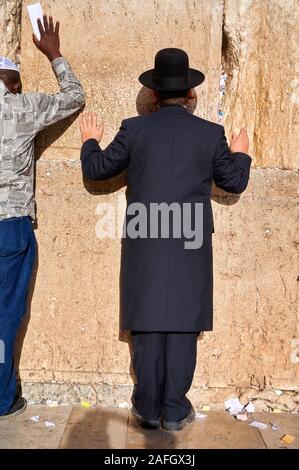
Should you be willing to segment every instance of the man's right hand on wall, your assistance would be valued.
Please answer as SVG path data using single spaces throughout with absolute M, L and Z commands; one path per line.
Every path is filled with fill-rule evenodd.
M 239 152 L 245 153 L 246 154 L 248 153 L 249 145 L 249 141 L 247 131 L 245 128 L 242 128 L 239 133 L 238 135 L 234 132 L 233 132 L 230 145 L 230 149 L 232 153 Z
M 88 112 L 86 113 L 82 113 L 80 119 L 80 123 L 81 139 L 83 144 L 90 139 L 94 139 L 100 142 L 102 138 L 104 130 L 104 126 L 103 122 L 96 113 L 92 112 Z
M 50 15 L 49 21 L 47 15 L 43 15 L 43 25 L 39 18 L 37 21 L 41 37 L 39 41 L 33 33 L 33 41 L 36 47 L 52 62 L 56 58 L 61 57 L 60 49 L 59 26 L 59 22 L 56 22 L 54 30 L 54 26 L 53 19 Z

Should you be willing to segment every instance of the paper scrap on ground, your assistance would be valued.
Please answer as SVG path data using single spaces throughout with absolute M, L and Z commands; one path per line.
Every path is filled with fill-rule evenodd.
M 55 423 L 54 423 L 50 421 L 45 421 L 45 427 L 50 428 L 52 428 L 56 426 Z
M 122 402 L 120 403 L 119 403 L 118 407 L 121 408 L 130 409 L 130 404 L 127 402 Z
M 283 411 L 281 409 L 275 408 L 271 411 L 274 413 L 280 413 Z
M 283 394 L 284 393 L 280 390 L 276 389 L 274 391 L 278 397 L 279 396 Z
M 30 419 L 34 422 L 39 422 L 40 416 L 36 415 L 37 416 L 32 416 Z
M 249 413 L 253 413 L 255 411 L 255 407 L 253 403 L 250 402 L 245 406 L 245 410 Z
M 37 19 L 41 19 L 42 25 L 43 23 L 43 12 L 40 3 L 35 3 L 37 4 L 28 5 L 27 8 L 28 13 L 32 27 L 34 33 L 38 40 L 40 40 L 41 36 L 38 28 Z
M 85 408 L 89 408 L 93 406 L 88 402 L 86 401 L 81 401 L 81 407 Z
M 210 410 L 210 406 L 208 405 L 203 405 L 201 409 L 203 410 L 201 411 L 209 411 Z
M 272 430 L 276 430 L 280 427 L 278 425 L 274 423 L 270 423 Z
M 195 418 L 206 418 L 207 416 L 207 415 L 203 413 L 197 412 L 195 416 L 197 417 Z
M 54 407 L 58 406 L 58 402 L 53 400 L 48 399 L 47 401 L 46 399 L 46 405 L 50 407 Z
M 295 437 L 291 435 L 287 434 L 284 435 L 279 439 L 283 442 L 287 444 L 291 444 L 294 441 Z
M 254 422 L 250 423 L 250 426 L 260 429 L 263 429 L 267 428 L 267 424 L 260 422 L 256 421 L 252 421 Z
M 231 415 L 236 415 L 242 412 L 244 408 L 244 407 L 241 403 L 238 398 L 232 398 L 225 401 L 225 409 L 229 411 Z
M 237 416 L 235 417 L 239 420 L 243 421 L 247 421 L 248 417 L 246 412 L 244 413 L 235 415 Z

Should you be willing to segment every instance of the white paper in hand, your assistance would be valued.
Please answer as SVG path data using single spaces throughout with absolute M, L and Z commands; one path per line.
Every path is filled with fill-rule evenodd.
M 34 33 L 38 40 L 40 40 L 41 36 L 38 28 L 37 19 L 40 19 L 43 25 L 43 12 L 40 3 L 37 3 L 27 6 L 28 13 L 32 27 Z

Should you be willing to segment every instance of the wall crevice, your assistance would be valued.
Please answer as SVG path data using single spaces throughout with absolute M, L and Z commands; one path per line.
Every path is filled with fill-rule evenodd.
M 18 63 L 20 62 L 21 39 L 21 27 L 22 5 L 22 0 L 0 0 L 0 55 L 8 57 L 15 62 Z

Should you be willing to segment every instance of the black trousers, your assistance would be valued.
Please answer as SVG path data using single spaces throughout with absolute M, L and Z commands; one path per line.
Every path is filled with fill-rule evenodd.
M 137 410 L 144 419 L 158 419 L 162 416 L 167 421 L 179 421 L 185 418 L 191 409 L 191 404 L 186 395 L 191 386 L 196 364 L 197 340 L 198 333 L 178 333 L 140 332 L 132 331 L 133 349 L 133 364 L 138 383 L 135 386 L 132 401 Z

